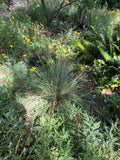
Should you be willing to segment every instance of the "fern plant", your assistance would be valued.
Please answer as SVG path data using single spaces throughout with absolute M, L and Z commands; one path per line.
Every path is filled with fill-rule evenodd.
M 82 56 L 80 55 L 82 61 L 86 61 L 84 62 L 89 63 L 93 62 L 94 59 L 100 56 L 100 54 L 101 54 L 99 49 L 96 45 L 95 47 L 95 44 L 81 38 L 81 42 L 79 42 L 77 43 L 79 48 L 80 48 L 80 53 L 82 53 Z
M 113 25 L 110 26 L 105 28 L 103 33 L 101 34 L 98 33 L 92 25 L 91 28 L 96 37 L 97 41 L 96 39 L 96 43 L 97 43 L 99 48 L 104 50 L 105 51 L 109 52 L 109 54 L 113 57 L 114 55 L 115 57 L 117 52 L 120 53 L 119 42 L 120 38 L 118 33 L 118 35 L 115 35 L 119 32 L 117 32 L 117 28 L 116 27 L 118 26 L 111 26 Z M 118 27 L 119 29 L 119 26 Z
M 117 25 L 113 26 L 110 26 L 104 30 L 103 34 L 99 34 L 95 29 L 93 26 L 91 26 L 92 30 L 96 37 L 96 41 L 95 42 L 99 49 L 101 53 L 99 57 L 99 59 L 95 59 L 94 61 L 95 73 L 93 73 L 93 77 L 97 77 L 97 78 L 101 79 L 100 84 L 101 82 L 103 87 L 104 85 L 111 88 L 118 87 L 120 84 L 119 80 L 120 74 L 120 69 L 119 71 L 120 63 L 120 48 L 119 44 L 120 40 L 119 33 L 119 26 L 115 26 Z M 118 79 L 118 80 L 115 78 L 117 75 Z M 96 73 L 97 71 L 97 75 Z M 104 73 L 104 77 L 103 75 Z

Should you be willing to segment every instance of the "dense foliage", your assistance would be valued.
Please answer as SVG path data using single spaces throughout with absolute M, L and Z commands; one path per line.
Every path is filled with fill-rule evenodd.
M 120 80 L 120 18 L 119 1 L 115 0 L 114 1 L 86 0 L 31 0 L 33 1 L 26 0 L 26 7 L 21 6 L 12 8 L 12 0 L 0 1 L 1 5 L 0 12 L 1 12 L 0 21 L 0 125 L 1 129 L 0 134 L 0 159 L 23 160 L 85 160 L 120 160 Z M 7 7 L 10 12 L 6 11 Z

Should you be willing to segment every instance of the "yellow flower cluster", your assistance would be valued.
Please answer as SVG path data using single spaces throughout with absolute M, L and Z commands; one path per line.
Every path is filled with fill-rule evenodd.
M 115 13 L 115 19 L 119 24 L 120 20 L 120 10 L 118 9 Z
M 34 71 L 36 70 L 36 67 L 33 67 L 29 70 Z
M 40 24 L 42 28 L 42 30 L 44 30 L 44 26 L 41 22 Z
M 109 11 L 108 14 L 113 14 L 115 12 L 113 11 Z
M 80 32 L 75 31 L 76 34 L 80 35 Z
M 3 58 L 7 58 L 8 57 L 4 54 L 6 53 L 2 53 Z

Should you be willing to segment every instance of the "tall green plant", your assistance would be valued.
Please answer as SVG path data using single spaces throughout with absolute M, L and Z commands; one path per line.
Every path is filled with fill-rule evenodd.
M 75 75 L 73 73 L 70 69 L 70 66 L 65 59 L 59 59 L 59 61 L 54 63 L 55 64 L 48 64 L 48 66 L 47 67 L 43 66 L 37 67 L 36 74 L 36 82 L 35 86 L 41 90 L 42 92 L 41 97 L 47 100 L 52 104 L 52 111 L 54 114 L 54 109 L 60 104 L 64 105 L 65 104 L 67 100 L 69 100 L 76 103 L 79 101 L 79 105 L 83 106 L 85 104 L 84 99 L 85 95 L 87 98 L 87 94 L 85 91 L 85 86 L 84 86 L 82 73 Z

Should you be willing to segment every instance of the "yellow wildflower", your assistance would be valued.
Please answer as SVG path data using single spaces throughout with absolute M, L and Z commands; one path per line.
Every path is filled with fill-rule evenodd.
M 81 67 L 81 70 L 84 70 L 84 67 Z
M 14 13 L 17 14 L 17 12 Z
M 22 22 L 19 23 L 22 24 Z
M 29 70 L 34 71 L 34 69 L 32 68 Z
M 6 54 L 3 58 L 7 58 Z
M 37 29 L 33 30 L 36 31 L 37 31 Z
M 60 33 L 57 34 L 60 35 Z
M 30 43 L 32 41 L 29 39 L 27 39 L 27 42 Z
M 28 15 L 25 16 L 28 17 Z
M 63 24 L 63 22 L 60 22 L 60 24 Z
M 13 46 L 14 45 L 10 45 L 11 49 Z
M 13 35 L 10 35 L 10 37 L 13 37 Z
M 96 0 L 94 3 L 96 4 Z
M 37 26 L 39 27 L 39 23 Z
M 64 52 L 65 53 L 67 53 L 66 49 Z
M 75 41 L 78 42 L 77 38 Z
M 70 17 L 67 18 L 70 19 Z
M 64 23 L 67 23 L 67 21 L 64 21 Z
M 15 17 L 12 17 L 12 19 L 15 19 Z
M 10 22 L 13 23 L 13 22 L 10 18 Z
M 28 32 L 28 29 L 26 29 L 26 32 Z
M 116 17 L 115 20 L 118 20 L 118 17 Z
M 2 56 L 5 56 L 4 52 L 3 54 L 2 52 Z
M 41 23 L 40 24 L 43 28 L 44 25 Z
M 97 20 L 98 18 L 98 16 L 94 18 Z
M 34 38 L 38 37 L 37 36 L 36 33 L 33 37 Z
M 43 42 L 42 38 L 40 41 Z
M 44 37 L 45 37 L 45 34 L 41 35 Z
M 26 57 L 28 55 L 24 54 L 23 57 Z
M 2 21 L 2 23 L 5 23 L 5 21 Z
M 33 67 L 29 70 L 34 71 L 36 70 L 36 67 Z
M 77 34 L 80 35 L 79 31 Z

